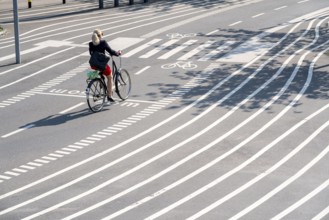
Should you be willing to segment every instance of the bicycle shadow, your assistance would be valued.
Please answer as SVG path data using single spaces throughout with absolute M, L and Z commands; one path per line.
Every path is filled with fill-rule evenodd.
M 79 111 L 66 113 L 62 114 L 56 114 L 50 115 L 46 117 L 36 121 L 32 122 L 20 127 L 21 128 L 31 127 L 31 128 L 35 127 L 54 126 L 55 126 L 67 123 L 67 122 L 78 119 L 94 114 L 94 113 L 89 110 L 89 108 L 85 108 L 85 109 Z M 108 109 L 105 108 L 101 111 L 106 111 L 110 109 Z

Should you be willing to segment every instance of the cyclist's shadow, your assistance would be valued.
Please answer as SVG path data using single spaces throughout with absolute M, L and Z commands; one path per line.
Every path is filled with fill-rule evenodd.
M 51 115 L 41 119 L 34 122 L 29 123 L 26 125 L 22 126 L 22 128 L 29 126 L 34 127 L 53 126 L 54 126 L 67 123 L 68 122 L 77 119 L 94 114 L 88 108 L 82 110 L 74 112 L 70 112 L 62 114 L 57 114 Z M 103 111 L 106 111 L 106 109 L 103 109 Z

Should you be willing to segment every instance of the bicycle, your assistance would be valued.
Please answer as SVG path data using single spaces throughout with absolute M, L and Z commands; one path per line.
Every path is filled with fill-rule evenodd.
M 89 108 L 92 112 L 98 112 L 102 110 L 106 102 L 107 94 L 107 87 L 104 75 L 99 70 L 95 70 L 87 73 L 87 77 L 86 83 L 87 81 L 86 95 L 87 101 Z M 114 90 L 118 96 L 121 100 L 125 100 L 129 97 L 131 90 L 131 79 L 129 74 L 127 70 L 121 68 L 121 56 L 120 59 L 120 67 L 118 68 L 112 56 L 111 55 L 112 63 L 112 70 L 114 86 Z

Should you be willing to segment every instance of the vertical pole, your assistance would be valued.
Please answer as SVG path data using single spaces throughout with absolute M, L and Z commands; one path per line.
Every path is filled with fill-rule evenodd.
M 32 0 L 28 0 L 28 8 L 32 8 Z
M 66 0 L 63 0 L 63 4 L 66 4 Z
M 119 0 L 114 0 L 114 7 L 119 7 Z
M 148 0 L 144 0 L 144 3 L 148 3 Z
M 102 9 L 104 8 L 103 0 L 99 0 L 99 8 Z
M 134 0 L 129 0 L 129 4 L 132 5 L 134 4 Z
M 19 64 L 20 64 L 21 60 L 20 59 L 20 48 L 19 31 L 19 24 L 18 7 L 17 0 L 13 0 L 13 4 L 14 20 L 15 39 L 15 45 L 16 59 L 16 63 Z

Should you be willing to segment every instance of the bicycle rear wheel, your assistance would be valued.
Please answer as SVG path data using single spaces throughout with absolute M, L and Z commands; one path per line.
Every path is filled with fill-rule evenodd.
M 89 107 L 92 112 L 97 112 L 102 110 L 104 106 L 107 92 L 105 91 L 107 90 L 106 87 L 103 82 L 99 79 L 95 79 L 90 81 L 87 87 L 86 93 L 87 101 Z
M 127 99 L 129 97 L 131 90 L 131 79 L 129 74 L 127 70 L 123 69 L 121 69 L 121 71 L 117 73 L 117 75 L 115 81 L 116 90 L 115 90 L 119 97 L 123 100 Z

